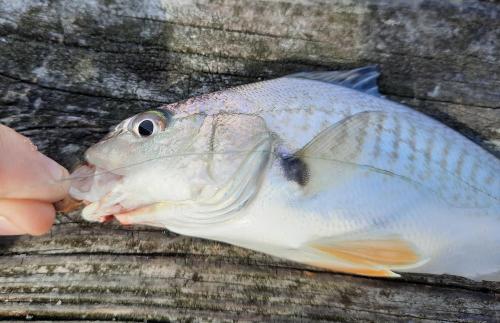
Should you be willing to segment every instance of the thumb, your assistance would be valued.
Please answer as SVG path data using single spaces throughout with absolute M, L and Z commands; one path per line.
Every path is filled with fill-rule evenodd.
M 0 198 L 29 199 L 53 202 L 60 200 L 66 195 L 69 187 L 69 181 L 60 181 L 68 176 L 67 170 L 54 161 L 39 152 L 29 139 L 17 133 L 13 130 L 0 124 Z

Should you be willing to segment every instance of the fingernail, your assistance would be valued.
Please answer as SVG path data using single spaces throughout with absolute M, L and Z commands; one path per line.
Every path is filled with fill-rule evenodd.
M 16 226 L 4 217 L 0 215 L 0 235 L 21 235 L 26 233 L 23 230 Z
M 48 157 L 42 154 L 43 158 L 43 162 L 45 167 L 51 176 L 54 180 L 58 180 L 62 179 L 67 176 L 67 171 L 60 165 L 56 162 Z

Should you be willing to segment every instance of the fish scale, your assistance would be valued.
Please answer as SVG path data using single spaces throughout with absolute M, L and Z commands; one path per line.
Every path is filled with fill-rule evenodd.
M 451 132 L 446 132 L 438 137 L 433 136 L 432 127 L 426 132 L 426 136 L 422 134 L 417 139 L 414 124 L 403 122 L 393 116 L 392 124 L 388 125 L 387 119 L 383 124 L 383 128 L 388 130 L 387 141 L 385 145 L 389 147 L 385 155 L 385 159 L 372 155 L 376 163 L 381 168 L 383 164 L 392 165 L 389 169 L 394 168 L 394 172 L 410 177 L 412 173 L 423 180 L 434 181 L 438 191 L 450 199 L 458 192 L 470 191 L 462 187 L 468 183 L 477 186 L 477 190 L 494 193 L 492 198 L 498 199 L 499 188 L 492 182 L 488 183 L 484 180 L 479 180 L 480 177 L 484 178 L 487 173 L 491 174 L 493 167 L 486 167 L 482 169 L 478 167 L 481 154 L 477 157 L 473 154 L 463 158 L 466 165 L 472 165 L 470 172 L 462 174 L 455 171 L 454 160 L 461 150 L 460 138 L 458 134 Z M 481 162 L 486 164 L 495 162 L 488 158 L 489 156 L 483 153 L 484 158 Z M 450 180 L 445 180 L 448 175 L 456 177 L 458 181 L 454 186 Z M 375 139 L 375 150 L 380 150 L 381 142 Z M 492 199 L 489 204 L 485 201 L 489 206 L 496 202 Z M 417 144 L 411 144 L 417 140 L 421 141 Z M 470 194 L 475 194 L 473 189 Z
M 397 277 L 396 273 L 409 271 L 456 274 L 478 279 L 500 279 L 500 163 L 498 159 L 458 133 L 435 120 L 403 105 L 387 100 L 380 95 L 376 86 L 377 68 L 372 66 L 348 71 L 298 73 L 290 76 L 236 87 L 160 107 L 159 111 L 137 115 L 122 122 L 106 139 L 89 148 L 86 154 L 89 165 L 112 174 L 107 181 L 95 181 L 72 188 L 73 195 L 90 203 L 84 210 L 83 217 L 92 221 L 107 219 L 112 213 L 123 224 L 146 224 L 165 228 L 181 234 L 221 241 L 330 270 L 370 276 Z M 142 137 L 134 126 L 147 115 L 157 127 L 151 137 Z

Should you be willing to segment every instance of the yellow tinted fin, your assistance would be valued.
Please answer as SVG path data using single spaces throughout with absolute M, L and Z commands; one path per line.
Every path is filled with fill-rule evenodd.
M 356 264 L 381 265 L 391 267 L 408 266 L 419 262 L 420 258 L 413 248 L 408 242 L 394 238 L 390 238 L 386 240 L 360 240 L 338 241 L 332 245 L 316 244 L 311 245 L 316 249 L 329 254 L 337 258 Z
M 367 276 L 390 277 L 398 276 L 390 269 L 407 268 L 417 266 L 424 261 L 412 244 L 405 240 L 395 236 L 386 236 L 388 237 L 368 238 L 341 240 L 321 240 L 315 241 L 309 244 L 310 247 L 326 256 L 332 256 L 331 261 L 322 261 L 311 264 L 332 270 Z

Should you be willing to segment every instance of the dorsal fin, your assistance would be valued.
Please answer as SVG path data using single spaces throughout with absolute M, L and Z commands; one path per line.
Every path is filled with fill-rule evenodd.
M 377 80 L 380 74 L 378 66 L 372 65 L 363 67 L 350 70 L 338 71 L 326 71 L 304 72 L 289 75 L 286 77 L 309 79 L 339 85 L 363 92 L 374 96 L 383 97 L 379 92 L 377 84 Z

